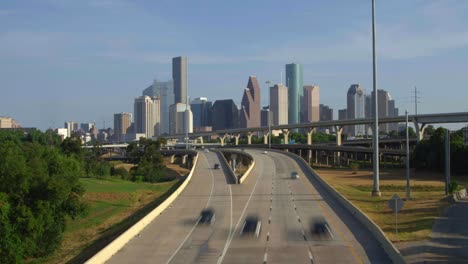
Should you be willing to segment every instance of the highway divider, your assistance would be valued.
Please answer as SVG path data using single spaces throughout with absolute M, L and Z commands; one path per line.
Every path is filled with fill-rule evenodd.
M 393 244 L 385 235 L 383 231 L 365 214 L 331 186 L 320 177 L 309 165 L 303 158 L 293 153 L 288 152 L 279 150 L 270 150 L 275 152 L 284 154 L 289 156 L 298 162 L 301 167 L 312 175 L 313 175 L 314 179 L 318 182 L 340 203 L 359 221 L 371 232 L 392 261 L 394 263 L 406 263 L 404 258 L 399 251 Z
M 220 150 L 216 150 L 222 157 L 220 158 L 225 165 L 229 168 L 229 172 L 230 176 L 234 178 L 235 182 L 239 184 L 242 184 L 249 175 L 251 171 L 255 165 L 255 161 L 253 157 L 253 156 L 248 153 L 240 151 L 234 150 L 227 150 L 224 149 Z M 236 176 L 229 163 L 226 159 L 224 155 L 225 153 L 238 155 L 240 157 L 245 157 L 250 160 L 250 163 L 248 168 L 242 175 Z
M 199 154 L 197 153 L 194 159 L 192 168 L 190 172 L 182 184 L 163 202 L 148 214 L 135 224 L 118 237 L 92 257 L 84 263 L 91 264 L 104 263 L 108 260 L 114 255 L 127 243 L 141 232 L 144 228 L 161 214 L 169 205 L 173 203 L 176 198 L 181 194 L 190 181 L 197 164 Z

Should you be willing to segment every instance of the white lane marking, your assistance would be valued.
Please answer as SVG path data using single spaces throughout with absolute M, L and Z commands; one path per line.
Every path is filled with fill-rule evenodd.
M 268 232 L 267 235 L 267 241 L 269 241 L 270 232 Z
M 229 239 L 228 243 L 226 243 L 221 256 L 219 258 L 217 263 L 219 264 L 222 263 L 222 262 L 233 239 L 235 232 L 235 231 L 238 227 L 249 204 L 260 178 L 262 178 L 263 174 L 262 172 L 257 178 L 256 182 L 252 190 L 248 200 L 244 207 L 244 208 L 234 229 L 234 232 L 231 233 L 231 237 Z
M 326 225 L 326 228 L 328 232 L 332 239 L 334 239 L 333 233 L 331 231 L 328 225 Z
M 263 262 L 265 264 L 267 263 L 267 258 L 268 254 L 269 253 L 265 252 Z
M 310 258 L 311 263 L 314 263 L 314 260 L 312 254 L 310 250 L 308 250 L 309 260 Z
M 187 240 L 191 235 L 199 223 L 200 219 L 201 221 L 201 215 L 197 220 L 196 222 L 189 233 L 187 235 L 183 241 L 169 259 L 166 263 L 166 264 L 170 263 L 175 256 L 185 243 Z M 214 177 L 213 173 L 211 169 L 209 169 L 210 173 L 212 177 L 212 184 L 209 198 L 205 206 L 205 209 L 210 204 L 214 188 Z M 205 162 L 208 168 L 209 168 L 209 165 L 206 157 L 203 155 L 204 159 L 205 157 Z

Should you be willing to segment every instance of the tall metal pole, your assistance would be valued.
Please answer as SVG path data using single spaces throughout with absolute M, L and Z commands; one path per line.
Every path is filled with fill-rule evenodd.
M 373 68 L 373 81 L 374 103 L 374 123 L 373 146 L 373 185 L 372 196 L 380 196 L 381 194 L 379 188 L 379 140 L 378 111 L 378 95 L 376 81 L 376 64 L 375 41 L 375 0 L 372 0 L 372 46 Z
M 446 183 L 445 194 L 447 195 L 449 194 L 450 178 L 450 133 L 448 129 L 446 129 L 445 138 L 445 165 Z
M 269 98 L 268 115 L 268 129 L 269 133 L 268 134 L 269 145 L 269 149 L 271 149 L 271 139 L 272 135 L 271 126 L 271 96 L 269 88 L 270 81 L 266 81 L 265 83 L 267 84 L 267 88 L 269 92 Z
M 410 192 L 410 166 L 409 161 L 410 163 L 409 153 L 410 155 L 409 146 L 409 136 L 408 117 L 408 112 L 406 109 L 405 113 L 406 117 L 406 200 L 410 200 L 411 199 Z

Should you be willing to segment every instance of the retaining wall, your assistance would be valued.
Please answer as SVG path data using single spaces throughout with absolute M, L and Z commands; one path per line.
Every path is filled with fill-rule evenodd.
M 253 156 L 248 153 L 240 151 L 234 150 L 225 150 L 223 149 L 218 151 L 222 153 L 220 154 L 227 153 L 236 154 L 240 156 L 245 156 L 249 159 L 251 160 L 250 164 L 248 168 L 245 173 L 240 176 L 240 178 L 237 178 L 237 176 L 235 176 L 235 174 L 227 161 L 224 156 L 225 155 L 221 155 L 224 157 L 222 159 L 224 160 L 229 168 L 230 171 L 236 180 L 236 183 L 241 184 L 244 182 L 249 175 L 251 171 L 255 165 L 255 161 L 253 157 Z

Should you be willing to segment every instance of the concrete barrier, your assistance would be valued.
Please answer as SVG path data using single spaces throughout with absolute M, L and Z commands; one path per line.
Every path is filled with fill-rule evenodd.
M 322 179 L 309 165 L 303 158 L 293 153 L 277 150 L 270 150 L 275 152 L 284 154 L 289 156 L 298 162 L 301 167 L 302 168 L 310 173 L 314 178 L 317 181 L 340 203 L 357 219 L 371 232 L 392 261 L 394 263 L 406 263 L 406 261 L 399 251 L 388 238 L 387 238 L 382 230 L 358 208 L 355 206 L 348 200 L 331 186 Z
M 224 167 L 228 168 L 228 173 L 231 179 L 232 179 L 232 183 L 238 184 L 238 180 L 237 177 L 234 172 L 230 166 L 228 161 L 226 159 L 221 151 L 217 150 L 212 150 L 212 151 L 217 153 L 220 159 L 221 163 L 223 163 Z
M 144 228 L 161 214 L 169 205 L 173 203 L 176 198 L 180 195 L 190 181 L 194 171 L 197 164 L 198 159 L 199 155 L 197 154 L 195 157 L 193 165 L 191 170 L 189 174 L 182 184 L 163 202 L 152 211 L 131 227 L 96 254 L 84 263 L 92 264 L 99 263 L 103 263 L 110 259 L 114 255 L 127 243 L 133 238 L 139 234 Z
M 238 180 L 228 163 L 224 156 L 225 155 L 222 155 L 224 160 L 227 163 L 230 170 L 236 179 L 236 183 L 241 184 L 244 182 L 249 175 L 251 171 L 255 165 L 255 161 L 253 157 L 253 156 L 248 153 L 240 151 L 234 150 L 226 150 L 222 149 L 224 150 L 218 150 L 222 153 L 225 152 L 229 153 L 233 153 L 242 156 L 247 156 L 251 161 L 249 166 L 245 173 L 241 175 L 241 176 Z
M 467 195 L 467 190 L 466 188 L 461 190 L 460 190 L 456 192 L 451 195 L 452 201 L 453 202 L 457 202 L 462 199 L 464 199 Z

